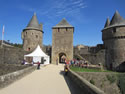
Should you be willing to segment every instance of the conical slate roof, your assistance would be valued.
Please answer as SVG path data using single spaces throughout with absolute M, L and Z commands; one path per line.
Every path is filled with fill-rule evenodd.
M 112 18 L 110 25 L 125 25 L 125 21 L 120 15 L 118 12 L 117 10 Z
M 108 27 L 110 25 L 110 21 L 109 18 L 107 18 L 104 28 Z
M 30 28 L 35 29 L 39 29 L 39 25 L 35 12 L 31 19 L 29 23 L 26 28 L 26 29 Z
M 64 19 L 63 18 L 61 22 L 60 22 L 55 26 L 53 28 L 66 27 L 74 27 L 68 23 L 64 17 Z

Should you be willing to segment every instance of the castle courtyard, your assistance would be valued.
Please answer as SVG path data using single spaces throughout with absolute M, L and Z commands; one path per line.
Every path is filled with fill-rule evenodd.
M 36 70 L 30 74 L 19 80 L 13 83 L 7 87 L 4 88 L 0 90 L 0 94 L 80 94 L 80 90 L 79 89 L 73 82 L 63 75 L 64 65 L 59 64 L 61 65 L 56 66 L 58 65 L 48 65 L 44 67 L 40 67 L 42 68 L 40 70 Z

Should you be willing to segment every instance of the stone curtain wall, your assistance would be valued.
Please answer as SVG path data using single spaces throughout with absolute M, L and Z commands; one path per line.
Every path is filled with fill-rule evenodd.
M 36 68 L 36 66 L 32 66 L 27 68 L 14 72 L 10 73 L 0 76 L 0 89 L 6 86 L 19 79 L 29 73 L 33 72 Z
M 80 88 L 84 91 L 81 91 L 85 94 L 106 94 L 104 92 L 95 86 L 93 85 L 83 78 L 76 73 L 70 70 L 69 69 L 68 77 L 73 81 L 79 86 L 80 86 Z
M 26 53 L 23 49 L 15 47 L 2 47 L 4 48 L 0 48 L 0 64 L 21 64 L 21 63 L 24 58 L 24 54 Z
M 88 48 L 81 49 L 79 50 L 76 48 L 74 48 L 74 56 L 77 55 L 78 54 L 88 61 L 92 64 L 94 64 L 95 65 L 101 63 L 105 68 L 105 49 L 101 49 L 98 51 L 94 53 L 88 51 Z M 74 57 L 74 58 L 75 58 L 76 57 Z
M 3 56 L 4 52 L 4 49 L 0 48 L 0 64 L 3 64 L 4 62 L 4 54 Z
M 94 53 L 88 54 L 84 54 L 84 53 L 80 55 L 83 57 L 90 62 L 90 63 L 95 65 L 101 63 L 104 67 L 105 65 L 105 50 L 101 50 L 97 53 L 93 54 Z

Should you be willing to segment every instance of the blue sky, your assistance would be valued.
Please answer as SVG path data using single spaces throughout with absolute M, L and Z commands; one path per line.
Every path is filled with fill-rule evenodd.
M 101 30 L 103 29 L 107 16 L 111 19 L 114 14 L 114 13 L 117 9 L 118 11 L 123 18 L 125 18 L 125 0 L 0 0 L 0 38 L 1 40 L 2 32 L 2 28 L 4 24 L 5 26 L 5 34 L 4 39 L 6 40 L 10 40 L 10 42 L 15 43 L 22 43 L 21 34 L 22 30 L 26 27 L 34 13 L 35 12 L 36 12 L 39 23 L 43 23 L 44 36 L 43 39 L 43 44 L 47 45 L 52 44 L 52 27 L 59 23 L 63 18 L 66 18 L 69 23 L 75 27 L 74 38 L 74 45 L 82 44 L 85 45 L 94 46 L 98 44 L 102 44 L 102 35 Z

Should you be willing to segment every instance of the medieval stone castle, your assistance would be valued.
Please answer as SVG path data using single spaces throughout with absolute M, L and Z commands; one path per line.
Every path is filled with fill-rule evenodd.
M 69 24 L 64 18 L 61 22 L 52 28 L 53 32 L 52 50 L 51 55 L 52 53 L 52 57 L 51 59 L 52 63 L 61 62 L 62 62 L 66 59 L 71 60 L 73 59 L 73 37 L 74 27 Z M 24 29 L 22 33 L 23 45 L 23 49 L 26 51 L 32 51 L 38 46 L 36 45 L 40 45 L 43 50 L 42 40 L 43 36 L 42 24 L 39 24 L 35 13 L 32 18 L 26 28 Z
M 72 60 L 75 56 L 80 57 L 82 57 L 86 59 L 93 64 L 96 64 L 101 63 L 107 68 L 112 70 L 121 71 L 125 71 L 125 19 L 123 19 L 117 11 L 116 11 L 114 15 L 111 20 L 107 19 L 106 23 L 102 31 L 102 39 L 104 43 L 100 45 L 97 45 L 97 47 L 90 47 L 86 46 L 78 48 L 80 46 L 76 47 L 73 47 L 73 39 L 74 27 L 67 22 L 66 19 L 64 19 L 56 25 L 52 27 L 52 47 L 43 47 L 42 41 L 43 39 L 43 33 L 42 24 L 39 24 L 35 13 L 27 26 L 23 31 L 22 33 L 23 45 L 23 49 L 26 51 L 33 51 L 39 43 L 42 49 L 46 49 L 44 51 L 50 55 L 51 57 L 51 63 L 55 64 L 58 60 L 58 62 L 63 62 L 63 59 Z

